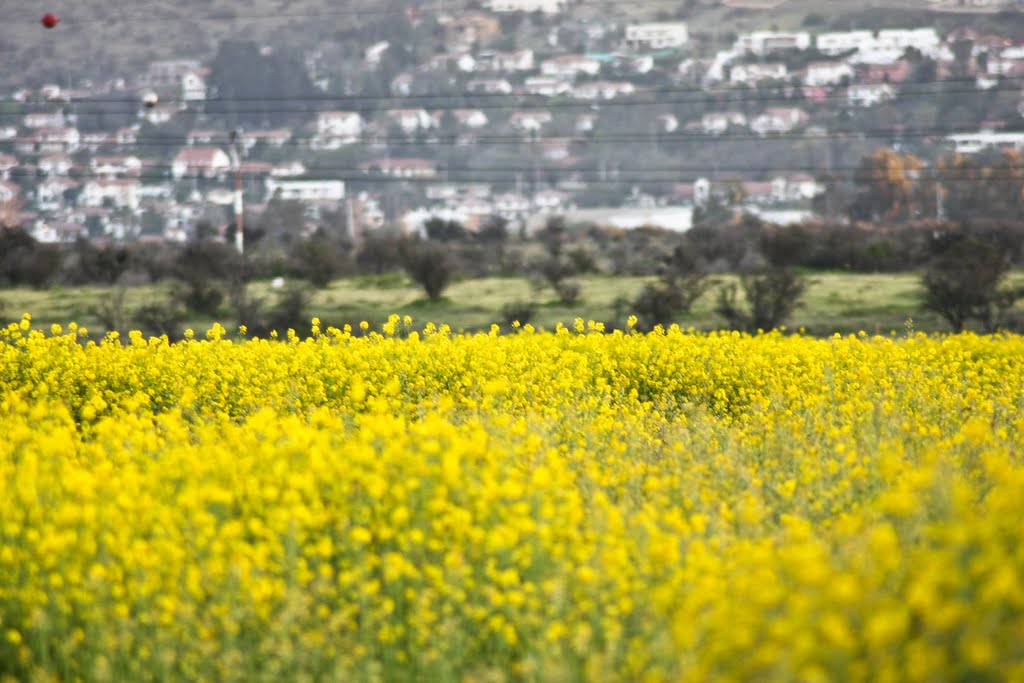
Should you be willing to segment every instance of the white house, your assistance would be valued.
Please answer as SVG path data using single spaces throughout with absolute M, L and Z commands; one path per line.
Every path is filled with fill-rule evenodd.
M 106 200 L 111 201 L 115 207 L 135 210 L 139 209 L 139 192 L 140 182 L 136 179 L 93 179 L 85 182 L 79 200 L 80 205 L 94 207 L 103 206 Z
M 451 112 L 458 125 L 471 129 L 479 129 L 487 126 L 489 122 L 487 115 L 481 109 L 456 109 Z
M 734 45 L 734 51 L 741 54 L 748 52 L 757 55 L 763 55 L 782 50 L 807 50 L 811 45 L 811 35 L 806 32 L 791 32 L 755 31 L 751 33 L 740 35 Z
M 574 98 L 589 100 L 608 100 L 613 99 L 619 96 L 627 96 L 635 93 L 635 86 L 630 82 L 591 81 L 577 85 L 573 87 L 571 93 Z
M 345 189 L 344 182 L 340 180 L 298 179 L 281 180 L 270 177 L 265 180 L 265 188 L 268 196 L 289 200 L 310 201 L 324 200 L 329 201 L 342 201 L 345 197 Z
M 316 131 L 316 137 L 322 141 L 343 144 L 350 144 L 358 141 L 363 131 L 363 120 L 358 112 L 348 111 L 322 111 L 317 114 Z
M 815 38 L 815 44 L 818 51 L 829 56 L 836 56 L 854 50 L 867 49 L 875 45 L 875 38 L 873 32 L 865 30 L 858 30 L 854 31 L 821 33 Z
M 171 174 L 174 179 L 179 179 L 187 175 L 207 177 L 214 177 L 228 171 L 231 167 L 231 158 L 219 148 L 209 147 L 191 147 L 181 149 L 172 161 Z
M 521 194 L 513 193 L 506 193 L 498 195 L 493 198 L 493 207 L 496 214 L 508 220 L 514 220 L 525 217 L 529 214 L 531 207 L 531 203 L 529 199 Z
M 747 117 L 742 112 L 734 111 L 725 111 L 723 112 L 711 112 L 703 115 L 700 122 L 701 130 L 706 134 L 715 135 L 719 135 L 727 132 L 730 127 L 745 127 L 748 123 Z
M 184 73 L 181 77 L 180 84 L 182 100 L 186 102 L 203 101 L 206 97 L 206 88 L 205 71 L 201 69 L 197 69 Z
M 510 73 L 533 70 L 535 66 L 535 58 L 533 50 L 529 49 L 508 52 L 494 51 L 483 51 L 477 55 L 477 70 Z
M 599 73 L 601 68 L 601 63 L 596 59 L 582 55 L 562 55 L 542 61 L 540 65 L 541 74 L 553 77 L 574 78 L 578 75 L 595 75 Z
M 751 120 L 750 128 L 759 135 L 786 133 L 807 122 L 809 116 L 803 109 L 791 107 L 768 108 L 760 115 Z
M 850 64 L 840 61 L 818 61 L 807 65 L 803 80 L 804 85 L 811 86 L 833 86 L 841 83 L 844 79 L 848 81 L 854 79 L 854 69 Z
M 519 111 L 512 114 L 509 119 L 509 124 L 512 128 L 526 132 L 534 132 L 538 131 L 545 125 L 551 122 L 553 118 L 550 111 L 542 110 L 537 111 Z
M 437 177 L 438 171 L 436 162 L 430 159 L 416 158 L 387 158 L 362 162 L 358 166 L 359 170 L 369 173 L 374 171 L 390 177 L 407 178 L 413 179 L 420 178 L 428 179 Z
M 635 49 L 652 49 L 675 48 L 685 45 L 689 41 L 688 26 L 683 22 L 657 22 L 627 25 L 625 32 L 625 39 L 628 45 Z
M 422 108 L 392 109 L 386 112 L 386 117 L 388 121 L 399 126 L 406 135 L 410 135 L 420 130 L 425 130 L 433 127 L 433 121 L 428 112 Z
M 522 91 L 526 94 L 537 95 L 551 97 L 567 93 L 572 88 L 571 81 L 561 78 L 542 76 L 534 76 L 525 78 Z
M 882 49 L 892 49 L 904 51 L 908 48 L 915 48 L 927 56 L 934 57 L 938 52 L 942 41 L 934 28 L 917 28 L 915 29 L 884 29 L 879 31 L 876 40 L 877 46 Z
M 141 173 L 143 168 L 143 162 L 138 156 L 132 155 L 121 155 L 117 156 L 97 156 L 92 158 L 90 162 L 90 166 L 94 174 L 111 177 L 122 175 L 137 175 Z
M 38 145 L 38 151 L 42 153 L 59 152 L 74 153 L 79 147 L 81 137 L 79 132 L 76 128 L 70 127 L 62 128 L 41 128 L 36 132 Z
M 892 85 L 888 83 L 874 83 L 872 84 L 858 84 L 850 85 L 847 90 L 847 101 L 850 106 L 859 107 L 870 107 L 893 98 L 895 95 L 895 91 Z
M 49 176 L 67 174 L 74 164 L 70 156 L 64 153 L 57 153 L 45 156 L 39 159 L 37 166 L 40 171 Z
M 35 112 L 27 114 L 23 117 L 23 123 L 24 127 L 32 129 L 47 128 L 65 128 L 66 122 L 63 111 L 59 110 L 51 112 Z
M 536 192 L 533 196 L 533 206 L 536 211 L 545 214 L 549 214 L 558 213 L 564 210 L 568 202 L 570 195 L 564 192 L 553 190 L 543 190 Z
M 804 201 L 812 199 L 823 192 L 825 188 L 811 176 L 806 174 L 796 174 L 788 176 L 777 176 L 771 180 L 771 199 L 778 202 L 797 201 Z
M 563 11 L 566 5 L 566 0 L 491 0 L 487 5 L 491 11 L 498 13 L 508 13 L 515 12 L 532 13 L 537 11 L 548 14 L 555 14 Z
M 973 154 L 989 148 L 1002 149 L 1024 149 L 1024 133 L 1016 132 L 999 132 L 988 130 L 984 130 L 976 133 L 971 133 L 950 135 L 945 138 L 947 142 L 952 144 L 955 152 L 962 154 Z
M 730 83 L 735 84 L 755 85 L 763 80 L 783 80 L 787 78 L 788 72 L 786 65 L 782 63 L 741 63 L 732 66 L 730 73 Z
M 80 185 L 77 181 L 65 177 L 57 177 L 47 179 L 39 183 L 36 188 L 36 208 L 42 211 L 57 211 L 65 205 L 64 191 L 76 188 Z

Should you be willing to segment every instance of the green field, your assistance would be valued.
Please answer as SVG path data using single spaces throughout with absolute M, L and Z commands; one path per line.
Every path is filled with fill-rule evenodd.
M 308 316 L 319 316 L 326 325 L 356 324 L 363 319 L 379 326 L 391 313 L 411 315 L 416 321 L 446 323 L 454 329 L 479 330 L 502 320 L 502 307 L 515 302 L 531 302 L 535 308 L 532 324 L 551 329 L 558 322 L 570 323 L 576 317 L 601 321 L 609 325 L 622 325 L 630 310 L 616 307 L 616 299 L 634 297 L 648 279 L 640 277 L 592 276 L 580 278 L 581 299 L 571 307 L 559 303 L 550 289 L 536 290 L 526 278 L 491 278 L 459 281 L 450 287 L 440 301 L 428 302 L 418 288 L 398 274 L 376 278 L 362 277 L 337 280 L 325 289 L 313 291 Z M 923 311 L 920 304 L 921 290 L 918 274 L 874 274 L 816 273 L 809 276 L 810 282 L 801 306 L 786 324 L 791 329 L 803 328 L 812 335 L 846 334 L 861 331 L 885 334 L 904 331 L 910 317 L 914 329 L 933 333 L 945 330 L 944 322 L 934 314 Z M 0 316 L 9 321 L 19 319 L 24 312 L 31 313 L 37 329 L 75 321 L 98 333 L 105 331 L 95 308 L 112 299 L 115 290 L 99 287 L 55 288 L 42 290 L 14 289 L 0 291 Z M 678 319 L 681 326 L 705 330 L 720 328 L 723 322 L 714 312 L 716 288 L 712 288 L 699 300 L 691 313 Z M 166 298 L 169 285 L 129 287 L 124 293 L 124 318 L 130 328 L 133 314 L 142 305 Z M 234 321 L 230 308 L 225 305 L 216 318 L 190 318 L 185 325 L 202 331 L 216 320 L 230 326 Z M 267 282 L 251 284 L 251 293 L 272 302 L 275 298 Z M 1024 284 L 1024 273 L 1014 273 L 1012 281 Z M 733 276 L 716 276 L 718 283 L 730 282 Z

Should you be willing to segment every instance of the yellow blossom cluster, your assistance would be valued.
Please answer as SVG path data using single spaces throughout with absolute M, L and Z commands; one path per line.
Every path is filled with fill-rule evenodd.
M 381 331 L 313 326 L 309 336 L 290 331 L 275 341 L 230 334 L 220 325 L 178 343 L 136 334 L 93 341 L 77 326 L 37 332 L 27 317 L 0 332 L 0 681 L 838 681 L 1024 680 L 1024 337 L 808 337 L 779 334 L 692 334 L 673 328 L 644 335 L 581 321 L 546 334 L 521 325 L 512 333 L 453 334 L 449 328 L 392 317 Z

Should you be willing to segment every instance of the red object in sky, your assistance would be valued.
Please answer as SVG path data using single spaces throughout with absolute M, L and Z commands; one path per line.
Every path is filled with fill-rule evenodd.
M 54 28 L 58 22 L 58 17 L 53 13 L 47 13 L 42 16 L 41 22 L 44 27 L 48 29 Z

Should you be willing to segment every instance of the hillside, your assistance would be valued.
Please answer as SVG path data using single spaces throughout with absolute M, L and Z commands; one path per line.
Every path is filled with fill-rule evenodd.
M 247 38 L 292 47 L 312 46 L 326 39 L 344 43 L 351 28 L 374 25 L 387 36 L 387 22 L 399 20 L 405 8 L 419 6 L 421 16 L 434 16 L 480 3 L 462 0 L 427 2 L 353 0 L 344 4 L 322 0 L 250 0 L 242 4 L 231 0 L 183 0 L 173 3 L 140 0 L 129 5 L 92 0 L 54 0 L 43 5 L 0 8 L 4 21 L 0 23 L 0 87 L 32 86 L 44 82 L 73 83 L 84 77 L 97 80 L 131 76 L 150 60 L 175 57 L 209 57 L 223 38 Z M 574 3 L 569 11 L 574 17 L 613 17 L 626 21 L 638 19 L 686 19 L 694 30 L 720 38 L 729 33 L 767 27 L 790 28 L 802 25 L 819 30 L 856 26 L 870 28 L 873 23 L 983 24 L 996 22 L 1006 30 L 1005 17 L 982 13 L 970 15 L 929 11 L 946 5 L 918 0 L 884 0 L 865 3 L 854 0 L 786 0 L 764 3 L 639 0 L 629 3 L 603 1 Z M 38 22 L 44 12 L 54 12 L 61 18 L 58 27 L 47 31 Z M 1001 0 L 993 0 L 984 11 L 1009 5 Z

